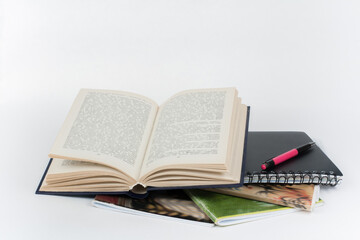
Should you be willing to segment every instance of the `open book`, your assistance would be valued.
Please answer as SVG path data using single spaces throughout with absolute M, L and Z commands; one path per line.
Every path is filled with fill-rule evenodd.
M 49 154 L 51 161 L 37 192 L 122 192 L 131 191 L 137 194 L 145 193 L 148 187 L 157 188 L 164 188 L 194 186 L 229 185 L 240 183 L 242 162 L 247 124 L 247 107 L 242 104 L 235 88 L 220 88 L 183 91 L 173 96 L 160 106 L 148 98 L 128 92 L 105 90 L 82 89 L 77 96 Z

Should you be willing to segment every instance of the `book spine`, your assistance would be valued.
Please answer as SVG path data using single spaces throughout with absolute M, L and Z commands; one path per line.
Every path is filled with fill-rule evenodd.
M 279 173 L 272 171 L 268 172 L 263 171 L 257 172 L 247 173 L 244 179 L 244 184 L 258 184 L 262 183 L 279 184 L 317 184 L 335 186 L 341 182 L 342 180 L 341 176 L 337 176 L 332 172 L 325 172 L 323 171 L 319 172 L 315 171 L 311 172 L 310 171 L 300 172 L 279 172 Z
M 216 216 L 208 209 L 206 205 L 195 196 L 189 191 L 185 190 L 185 191 L 187 194 L 198 207 L 201 208 L 202 212 L 203 210 L 207 216 L 216 224 L 217 224 L 217 220 L 218 220 Z

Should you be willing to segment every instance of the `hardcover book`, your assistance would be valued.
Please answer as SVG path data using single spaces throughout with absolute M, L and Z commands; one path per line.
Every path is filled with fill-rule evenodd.
M 52 147 L 49 155 L 51 160 L 36 193 L 51 194 L 71 194 L 122 193 L 130 191 L 135 194 L 144 194 L 151 189 L 202 187 L 217 185 L 241 185 L 243 178 L 243 159 L 246 142 L 248 115 L 248 109 L 241 101 L 235 88 L 189 90 L 178 93 L 161 105 L 157 105 L 154 101 L 140 95 L 119 91 L 83 89 L 78 94 Z

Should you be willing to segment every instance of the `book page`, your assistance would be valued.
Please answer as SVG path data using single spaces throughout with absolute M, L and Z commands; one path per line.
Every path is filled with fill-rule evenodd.
M 124 173 L 120 172 L 113 168 L 103 165 L 90 162 L 71 160 L 66 160 L 54 158 L 47 172 L 46 177 L 40 188 L 41 191 L 64 191 L 73 190 L 80 191 L 92 187 L 97 188 L 101 187 L 105 190 L 110 187 L 115 187 L 119 190 L 122 189 L 126 192 L 128 190 L 130 185 L 135 184 L 136 181 L 131 179 Z
M 237 92 L 235 88 L 226 88 L 222 89 L 209 89 L 186 91 L 175 95 L 160 107 L 149 144 L 142 169 L 141 176 L 152 170 L 160 166 L 182 164 L 224 164 L 226 160 L 228 142 L 230 134 L 230 124 L 234 108 L 234 103 L 237 98 Z
M 136 179 L 140 169 L 156 115 L 157 107 L 156 103 L 142 96 L 130 93 L 117 91 L 81 89 L 57 137 L 49 155 L 50 157 L 54 157 L 72 160 L 80 160 L 102 164 L 113 167 L 125 172 Z
M 240 182 L 245 137 L 247 120 L 247 107 L 242 104 L 237 104 L 237 109 L 233 123 L 235 123 L 235 127 L 231 128 L 231 133 L 233 133 L 232 140 L 229 141 L 229 153 L 226 163 L 226 171 L 218 165 L 204 164 L 205 163 L 196 164 L 192 164 L 184 165 L 186 164 L 170 165 L 165 165 L 151 171 L 142 176 L 141 181 L 144 185 L 149 186 L 163 187 L 168 186 L 192 186 L 209 185 L 232 184 L 236 184 Z

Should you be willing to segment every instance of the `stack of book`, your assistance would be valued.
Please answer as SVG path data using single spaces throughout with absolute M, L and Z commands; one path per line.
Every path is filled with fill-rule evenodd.
M 321 203 L 318 194 L 320 184 L 336 186 L 341 179 L 342 173 L 322 151 L 317 145 L 303 154 L 270 169 L 261 170 L 261 164 L 266 160 L 298 146 L 312 141 L 304 132 L 248 132 L 249 113 L 250 108 L 242 104 L 235 88 L 213 89 L 190 90 L 178 93 L 161 105 L 145 97 L 127 92 L 115 91 L 84 89 L 78 94 L 49 154 L 51 158 L 36 193 L 58 195 L 95 195 L 94 206 L 145 215 L 170 216 L 177 219 L 186 219 L 204 223 L 212 222 L 218 225 L 229 225 L 302 209 L 310 212 L 317 203 Z

